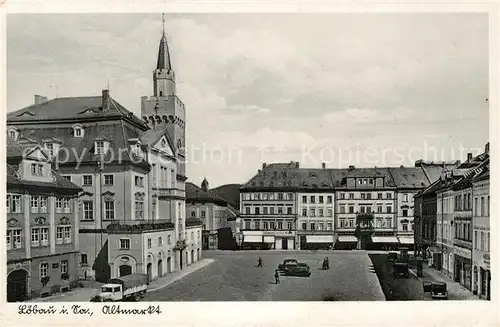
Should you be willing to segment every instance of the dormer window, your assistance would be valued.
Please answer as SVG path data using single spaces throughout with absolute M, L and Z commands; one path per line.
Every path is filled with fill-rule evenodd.
M 103 154 L 107 153 L 109 147 L 109 143 L 107 141 L 99 140 L 100 141 L 95 141 L 94 150 L 95 148 L 95 154 Z
M 84 135 L 84 130 L 82 125 L 80 124 L 76 124 L 74 125 L 73 126 L 73 136 L 76 137 L 83 137 Z
M 9 138 L 14 139 L 12 140 L 16 140 L 18 136 L 18 132 L 16 128 L 11 127 L 11 128 L 8 129 L 8 134 Z
M 36 176 L 43 176 L 44 173 L 43 164 L 32 163 L 31 166 L 31 175 Z

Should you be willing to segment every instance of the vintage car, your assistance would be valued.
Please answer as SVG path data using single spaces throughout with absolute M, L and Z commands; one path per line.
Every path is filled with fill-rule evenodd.
M 285 266 L 290 263 L 294 263 L 296 264 L 299 262 L 295 259 L 285 259 L 283 263 L 282 264 L 278 264 L 278 270 L 283 271 Z
M 308 277 L 311 275 L 311 271 L 309 265 L 305 263 L 291 262 L 289 263 L 288 263 L 283 267 L 283 271 L 285 276 L 297 276 Z
M 399 261 L 396 261 L 393 266 L 393 271 L 395 279 L 396 278 L 400 276 L 403 276 L 407 278 L 409 277 L 409 272 L 408 263 Z
M 448 297 L 447 289 L 447 285 L 445 282 L 433 281 L 431 282 L 424 282 L 423 284 L 424 288 L 424 292 L 428 292 L 430 293 L 432 298 L 439 299 L 447 299 Z
M 387 261 L 393 263 L 398 259 L 398 253 L 396 252 L 389 252 L 387 256 Z

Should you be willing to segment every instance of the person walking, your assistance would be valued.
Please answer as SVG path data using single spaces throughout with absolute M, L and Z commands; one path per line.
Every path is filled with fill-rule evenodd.
M 278 270 L 275 270 L 275 283 L 278 284 L 280 283 L 280 275 Z
M 263 267 L 263 262 L 261 257 L 259 257 L 258 262 L 258 267 Z

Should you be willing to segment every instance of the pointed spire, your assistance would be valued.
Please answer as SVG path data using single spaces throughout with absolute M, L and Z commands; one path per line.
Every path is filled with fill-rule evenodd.
M 162 20 L 163 26 L 162 33 L 162 37 L 160 41 L 159 50 L 158 56 L 157 69 L 164 69 L 171 70 L 171 65 L 169 51 L 168 44 L 165 32 L 165 16 L 166 15 L 162 14 Z

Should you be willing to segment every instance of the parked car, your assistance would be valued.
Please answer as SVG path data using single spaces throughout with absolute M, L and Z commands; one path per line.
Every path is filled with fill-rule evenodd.
M 291 262 L 287 264 L 283 267 L 283 271 L 285 276 L 294 276 L 309 277 L 311 274 L 310 266 L 306 263 Z
M 387 261 L 393 263 L 397 260 L 398 256 L 398 253 L 396 252 L 389 252 L 387 256 Z
M 123 277 L 110 279 L 107 284 L 102 285 L 99 293 L 90 300 L 92 302 L 107 302 L 122 301 L 132 299 L 138 301 L 144 297 L 148 287 L 148 276 L 145 274 L 131 274 Z
M 295 259 L 285 259 L 283 263 L 282 264 L 278 264 L 278 270 L 283 271 L 285 266 L 290 263 L 294 263 L 296 264 L 299 262 Z
M 408 263 L 398 261 L 394 263 L 393 267 L 394 277 L 396 278 L 400 276 L 403 276 L 407 278 L 409 277 L 409 272 Z
M 447 299 L 448 297 L 447 289 L 447 285 L 445 282 L 433 281 L 431 282 L 424 282 L 423 284 L 424 292 L 428 292 L 431 294 L 432 298 L 439 299 Z

